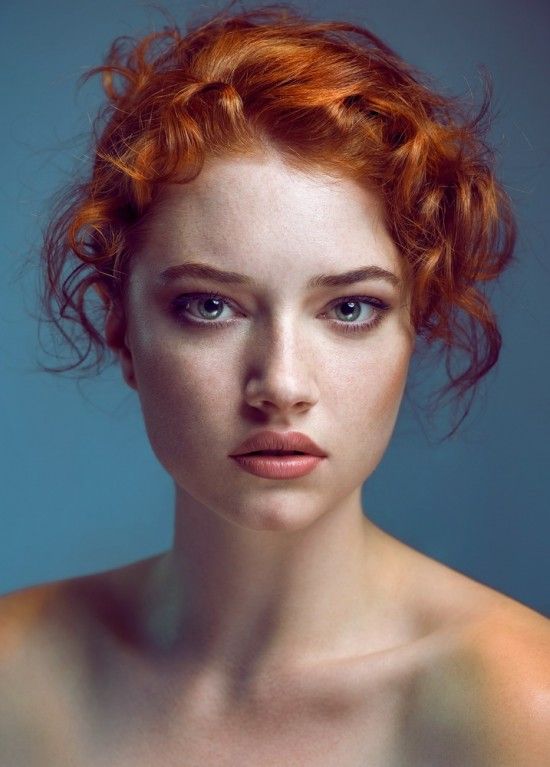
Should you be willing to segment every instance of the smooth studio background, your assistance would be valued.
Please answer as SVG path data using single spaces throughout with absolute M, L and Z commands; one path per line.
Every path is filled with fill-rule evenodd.
M 152 453 L 142 423 L 137 395 L 125 386 L 116 367 L 78 386 L 74 379 L 33 372 L 37 358 L 55 365 L 40 352 L 35 318 L 37 273 L 28 269 L 20 276 L 21 263 L 40 242 L 40 230 L 47 218 L 49 196 L 87 161 L 85 135 L 99 102 L 99 83 L 94 79 L 77 93 L 76 80 L 88 68 L 98 63 L 115 35 L 140 33 L 163 26 L 163 18 L 151 8 L 132 0 L 87 0 L 73 1 L 4 0 L 0 13 L 0 46 L 3 119 L 1 125 L 2 163 L 0 253 L 0 594 L 37 583 L 110 568 L 162 551 L 171 545 L 173 484 Z M 550 414 L 548 205 L 550 132 L 549 50 L 550 8 L 545 0 L 463 0 L 459 5 L 453 0 L 377 0 L 348 3 L 343 17 L 335 3 L 311 2 L 302 6 L 318 18 L 346 18 L 369 26 L 414 65 L 429 72 L 444 91 L 480 94 L 477 64 L 484 64 L 493 75 L 498 118 L 491 134 L 499 149 L 501 174 L 516 205 L 520 230 L 516 264 L 492 293 L 505 340 L 497 370 L 490 374 L 473 411 L 457 436 L 441 445 L 434 439 L 445 432 L 445 418 L 428 438 L 404 402 L 394 439 L 380 467 L 364 486 L 364 508 L 384 529 L 433 557 L 549 615 Z M 165 0 L 164 5 L 183 26 L 194 3 Z

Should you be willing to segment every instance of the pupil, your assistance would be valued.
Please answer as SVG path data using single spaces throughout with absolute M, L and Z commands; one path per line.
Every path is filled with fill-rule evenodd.
M 350 319 L 355 312 L 355 316 L 354 318 L 358 316 L 357 312 L 360 311 L 359 308 L 358 302 L 350 301 L 344 303 L 340 306 L 347 307 L 350 312 L 349 314 L 346 314 L 345 309 L 343 313 L 346 319 Z
M 203 303 L 206 307 L 207 304 L 212 304 L 216 305 L 214 309 L 206 309 L 206 313 L 215 313 L 215 312 L 220 310 L 221 308 L 221 299 L 209 298 L 203 301 Z

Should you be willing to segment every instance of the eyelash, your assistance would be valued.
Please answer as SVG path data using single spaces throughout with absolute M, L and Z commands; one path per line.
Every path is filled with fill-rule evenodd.
M 177 296 L 172 303 L 171 312 L 175 317 L 176 321 L 183 325 L 199 327 L 212 326 L 218 327 L 230 325 L 233 320 L 202 320 L 190 319 L 183 314 L 189 303 L 195 300 L 221 299 L 227 306 L 232 306 L 232 302 L 224 296 L 217 293 L 190 293 Z M 381 300 L 365 296 L 346 296 L 331 303 L 327 311 L 347 302 L 355 302 L 366 303 L 375 310 L 374 318 L 369 321 L 361 323 L 347 323 L 343 321 L 330 320 L 345 332 L 367 332 L 375 327 L 381 322 L 390 306 Z

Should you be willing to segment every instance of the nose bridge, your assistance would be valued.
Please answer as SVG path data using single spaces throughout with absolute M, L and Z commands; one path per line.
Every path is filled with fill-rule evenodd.
M 257 407 L 268 402 L 279 408 L 287 408 L 297 405 L 312 404 L 317 398 L 317 389 L 314 370 L 304 328 L 292 313 L 287 313 L 272 318 L 264 324 L 259 336 L 254 338 L 246 387 L 249 401 Z

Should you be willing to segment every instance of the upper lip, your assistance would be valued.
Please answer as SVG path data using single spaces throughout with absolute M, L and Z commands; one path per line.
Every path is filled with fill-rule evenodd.
M 251 435 L 244 440 L 230 455 L 234 456 L 261 450 L 272 450 L 297 451 L 321 457 L 325 457 L 326 453 L 308 436 L 299 432 L 289 431 L 290 432 L 262 431 Z

